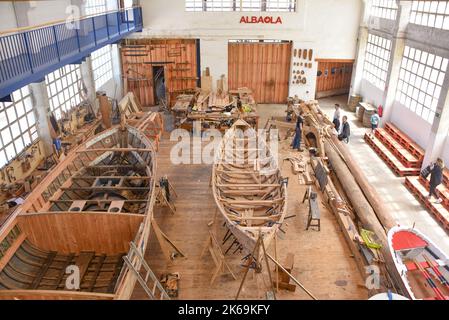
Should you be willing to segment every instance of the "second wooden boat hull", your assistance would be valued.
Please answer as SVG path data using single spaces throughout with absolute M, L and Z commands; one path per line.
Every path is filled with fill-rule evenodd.
M 213 167 L 212 178 L 213 194 L 218 208 L 225 220 L 228 228 L 247 253 L 252 253 L 257 240 L 261 236 L 266 248 L 270 244 L 283 222 L 287 211 L 287 186 L 281 175 L 275 158 L 265 141 L 258 140 L 256 131 L 242 120 L 238 120 L 231 129 L 227 131 L 218 149 Z

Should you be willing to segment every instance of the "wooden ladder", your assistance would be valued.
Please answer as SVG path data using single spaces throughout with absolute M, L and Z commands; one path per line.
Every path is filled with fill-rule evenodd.
M 124 256 L 124 260 L 129 270 L 133 272 L 137 279 L 139 283 L 152 301 L 157 299 L 164 300 L 171 300 L 164 288 L 159 281 L 145 260 L 143 255 L 137 247 L 134 242 L 130 242 L 130 250 L 128 255 Z

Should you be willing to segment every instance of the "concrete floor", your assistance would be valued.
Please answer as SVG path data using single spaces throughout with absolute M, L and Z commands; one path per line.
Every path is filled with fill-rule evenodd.
M 349 148 L 354 158 L 365 173 L 369 182 L 370 182 L 384 200 L 398 223 L 405 226 L 412 226 L 413 224 L 424 233 L 440 247 L 445 253 L 449 255 L 449 236 L 434 218 L 432 214 L 427 211 L 404 185 L 404 178 L 397 177 L 378 155 L 365 142 L 363 138 L 365 132 L 370 129 L 362 127 L 355 117 L 355 113 L 347 111 L 347 96 L 340 96 L 336 97 L 324 98 L 319 100 L 320 105 L 323 110 L 331 119 L 334 111 L 334 104 L 339 103 L 343 109 L 342 116 L 347 115 L 350 122 L 351 130 L 351 135 Z M 259 113 L 261 116 L 261 125 L 265 124 L 267 118 L 271 116 L 280 117 L 284 117 L 286 105 L 259 105 Z

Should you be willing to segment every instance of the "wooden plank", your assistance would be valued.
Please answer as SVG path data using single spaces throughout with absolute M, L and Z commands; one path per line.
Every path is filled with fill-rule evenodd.
M 113 300 L 116 296 L 113 294 L 94 293 L 78 292 L 74 291 L 52 290 L 0 290 L 0 299 L 5 300 Z
M 61 187 L 60 190 L 65 191 L 149 191 L 151 187 L 118 187 L 110 186 L 112 187 L 100 186 L 96 186 L 92 187 Z
M 79 269 L 80 282 L 82 283 L 85 275 L 93 258 L 95 257 L 95 253 L 93 252 L 81 252 L 75 259 L 75 264 Z
M 18 217 L 18 223 L 23 233 L 27 235 L 29 240 L 34 246 L 66 255 L 83 251 L 101 252 L 110 255 L 114 255 L 118 252 L 127 252 L 129 247 L 129 242 L 135 238 L 138 229 L 144 218 L 144 215 L 133 215 L 120 213 L 116 214 L 112 213 L 86 213 L 60 212 L 56 213 L 49 213 L 22 215 Z
M 39 286 L 44 276 L 49 269 L 57 253 L 53 251 L 52 251 L 50 252 L 49 252 L 45 262 L 44 262 L 33 281 L 30 287 L 30 289 L 37 289 Z
M 84 149 L 76 150 L 76 153 L 80 153 L 99 152 L 153 152 L 153 150 L 152 149 L 140 148 L 98 148 L 94 149 Z
M 0 260 L 0 272 L 2 271 L 4 267 L 8 264 L 9 260 L 13 257 L 18 248 L 22 245 L 26 238 L 26 234 L 22 232 L 19 236 L 6 252 Z

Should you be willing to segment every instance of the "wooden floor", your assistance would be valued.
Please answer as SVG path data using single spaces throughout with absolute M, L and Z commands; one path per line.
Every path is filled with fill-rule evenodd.
M 165 208 L 156 208 L 155 217 L 161 228 L 176 245 L 186 254 L 187 258 L 178 258 L 170 263 L 166 263 L 156 240 L 151 237 L 146 259 L 157 276 L 167 272 L 180 272 L 179 299 L 234 299 L 241 281 L 244 269 L 240 266 L 242 254 L 229 254 L 225 257 L 239 280 L 233 280 L 230 275 L 218 277 L 213 285 L 210 285 L 214 264 L 209 254 L 200 259 L 201 253 L 208 238 L 208 223 L 214 219 L 216 208 L 209 183 L 211 171 L 211 165 L 172 165 L 170 161 L 170 149 L 175 144 L 166 137 L 162 141 L 158 155 L 158 176 L 166 174 L 178 193 L 175 203 L 177 211 L 174 216 Z M 287 233 L 277 240 L 278 261 L 283 262 L 290 251 L 295 257 L 293 275 L 310 291 L 319 299 L 367 299 L 367 291 L 363 285 L 364 281 L 359 273 L 334 216 L 320 202 L 321 218 L 321 231 L 305 231 L 308 208 L 301 203 L 306 187 L 299 184 L 298 176 L 293 175 L 289 163 L 285 162 L 282 169 L 283 175 L 290 178 L 288 190 L 288 215 L 297 215 L 287 220 L 282 227 Z M 270 290 L 268 276 L 264 266 L 264 271 L 256 276 L 251 272 L 246 281 L 239 299 L 266 299 L 266 292 Z M 281 290 L 277 295 L 277 299 L 311 299 L 298 287 L 294 293 Z M 220 242 L 226 232 L 222 226 L 223 219 L 219 217 L 213 227 Z M 132 299 L 147 299 L 143 290 L 137 283 Z M 289 141 L 282 141 L 280 148 L 283 158 L 289 153 Z M 274 256 L 274 245 L 267 250 Z

